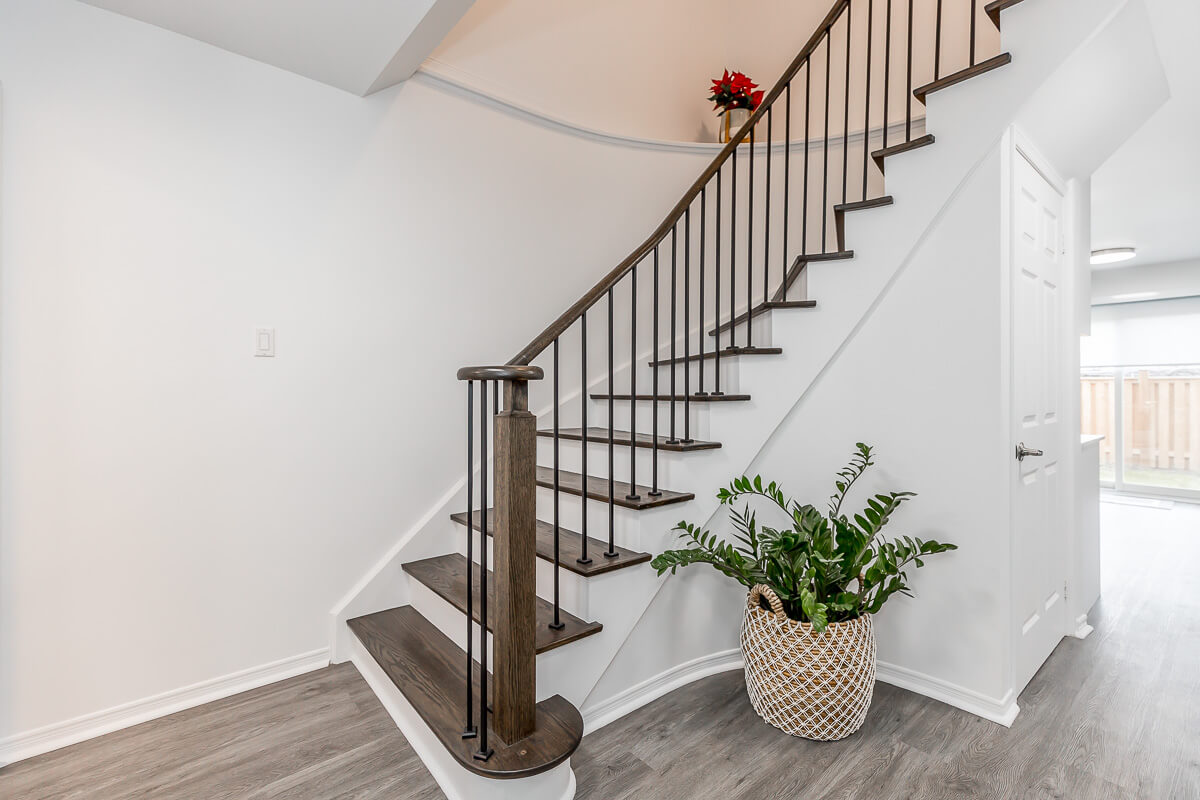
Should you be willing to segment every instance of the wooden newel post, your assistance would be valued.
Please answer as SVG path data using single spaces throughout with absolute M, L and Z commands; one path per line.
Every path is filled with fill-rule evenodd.
M 505 380 L 503 410 L 494 417 L 494 471 L 495 533 L 493 541 L 495 588 L 495 609 L 493 639 L 494 682 L 493 729 L 508 744 L 533 734 L 535 726 L 536 541 L 536 418 L 528 409 L 528 382 L 524 380 Z

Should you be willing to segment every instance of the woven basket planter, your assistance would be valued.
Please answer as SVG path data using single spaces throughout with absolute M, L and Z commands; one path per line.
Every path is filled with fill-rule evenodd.
M 765 721 L 787 733 L 813 740 L 830 741 L 844 738 L 856 732 L 863 724 L 872 699 L 876 672 L 876 647 L 870 614 L 845 622 L 831 623 L 820 633 L 815 633 L 811 624 L 788 619 L 779 599 L 769 587 L 759 585 L 750 590 L 741 635 L 741 648 L 744 656 L 746 686 L 753 708 Z M 759 598 L 768 601 L 771 611 L 762 609 Z

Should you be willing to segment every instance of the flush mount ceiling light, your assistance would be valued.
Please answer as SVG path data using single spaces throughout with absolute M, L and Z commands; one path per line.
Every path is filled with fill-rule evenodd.
M 1093 265 L 1101 265 L 1115 263 L 1125 261 L 1136 257 L 1136 249 L 1132 247 L 1119 247 L 1092 251 L 1090 262 Z

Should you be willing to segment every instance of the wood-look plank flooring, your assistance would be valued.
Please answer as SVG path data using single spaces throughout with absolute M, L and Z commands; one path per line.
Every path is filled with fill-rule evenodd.
M 27 760 L 0 769 L 0 799 L 15 800 L 332 800 L 378 798 L 392 800 L 444 800 L 444 795 L 353 665 L 341 664 L 210 703 Z
M 579 785 L 578 800 L 730 800 L 734 798 L 806 800 L 913 800 L 1062 798 L 1066 800 L 1193 800 L 1200 798 L 1200 506 L 1180 504 L 1170 511 L 1107 504 L 1103 507 L 1104 543 L 1103 599 L 1089 617 L 1096 630 L 1085 640 L 1065 639 L 1018 699 L 1021 711 L 1010 730 L 915 694 L 879 683 L 866 725 L 842 743 L 815 743 L 783 735 L 757 718 L 747 701 L 741 672 L 726 673 L 688 685 L 586 738 L 572 761 Z
M 682 688 L 587 737 L 573 758 L 580 800 L 891 800 L 1064 798 L 1074 800 L 1197 800 L 1200 790 L 1200 506 L 1177 505 L 1173 511 L 1104 504 L 1104 597 L 1089 619 L 1097 630 L 1085 640 L 1065 639 L 1020 697 L 1021 713 L 1010 730 L 914 694 L 879 683 L 865 728 L 845 742 L 815 743 L 788 737 L 760 721 L 748 705 L 740 672 L 717 675 Z M 341 665 L 203 706 L 0 769 L 0 798 L 27 800 L 156 798 L 164 800 L 377 798 L 389 800 L 430 800 L 443 796 L 352 665 Z

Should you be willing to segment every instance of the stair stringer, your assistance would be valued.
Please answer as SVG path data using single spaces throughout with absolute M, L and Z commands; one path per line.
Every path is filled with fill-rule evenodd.
M 888 164 L 887 191 L 896 198 L 893 206 L 855 212 L 846 217 L 846 248 L 856 251 L 853 261 L 813 263 L 808 266 L 809 295 L 819 301 L 812 311 L 771 311 L 772 344 L 784 352 L 765 363 L 742 365 L 742 389 L 754 396 L 751 402 L 712 417 L 712 438 L 723 442 L 720 458 L 685 465 L 687 480 L 675 476 L 672 482 L 696 492 L 698 499 L 678 509 L 678 515 L 705 527 L 714 526 L 719 507 L 713 496 L 718 488 L 748 470 L 784 420 L 887 294 L 972 174 L 997 144 L 1029 96 L 1073 53 L 1125 5 L 1125 0 L 1036 0 L 1005 11 L 1004 48 L 1013 54 L 1013 64 L 929 96 L 927 107 L 928 130 L 937 136 L 937 144 L 896 157 Z M 668 544 L 673 537 L 656 537 L 644 532 L 642 548 L 654 553 L 653 539 Z M 586 720 L 590 709 L 609 699 L 589 696 L 582 707 Z

